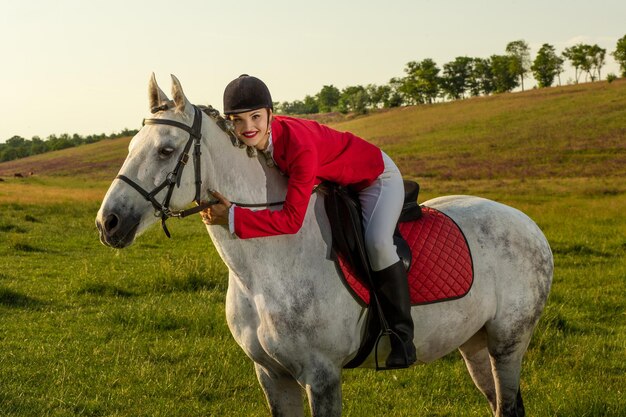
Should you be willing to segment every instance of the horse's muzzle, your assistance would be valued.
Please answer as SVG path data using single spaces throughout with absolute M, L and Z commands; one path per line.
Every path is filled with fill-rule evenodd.
M 123 217 L 114 212 L 104 212 L 96 218 L 96 226 L 99 230 L 101 244 L 120 249 L 129 246 L 134 240 L 140 221 L 139 216 L 129 216 Z

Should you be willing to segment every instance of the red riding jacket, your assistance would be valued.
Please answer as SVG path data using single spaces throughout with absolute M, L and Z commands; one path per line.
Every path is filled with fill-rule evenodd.
M 384 170 L 382 154 L 379 148 L 348 132 L 340 132 L 310 120 L 275 115 L 271 125 L 272 133 L 273 157 L 279 169 L 289 177 L 286 198 L 282 209 L 273 211 L 269 209 L 254 211 L 239 207 L 234 208 L 234 224 L 235 234 L 240 238 L 251 238 L 285 234 L 293 234 L 300 231 L 314 186 L 324 180 L 361 190 L 371 184 Z

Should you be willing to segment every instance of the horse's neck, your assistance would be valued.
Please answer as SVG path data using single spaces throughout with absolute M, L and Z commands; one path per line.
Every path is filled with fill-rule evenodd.
M 205 162 L 210 159 L 209 165 L 205 172 L 203 182 L 211 189 L 218 191 L 230 200 L 245 203 L 260 203 L 283 200 L 286 193 L 286 180 L 277 169 L 268 167 L 263 156 L 255 157 L 249 157 L 245 149 L 234 146 L 229 137 L 211 118 L 204 115 L 205 119 L 203 136 L 207 138 L 207 145 L 210 158 L 203 158 Z
M 292 275 L 292 280 L 309 280 L 313 282 L 321 282 L 318 276 L 336 273 L 331 261 L 327 262 L 330 238 L 330 230 L 324 216 L 322 201 L 313 196 L 303 227 L 298 234 L 280 236 L 269 239 L 239 239 L 231 234 L 226 227 L 209 227 L 209 233 L 218 252 L 228 267 L 238 278 L 243 286 L 279 296 L 284 280 L 275 278 Z M 231 201 L 246 203 L 261 203 L 283 201 L 286 195 L 287 179 L 274 167 L 268 167 L 263 156 L 250 159 L 245 150 L 233 146 L 227 135 L 213 122 L 208 124 L 208 130 L 204 135 L 209 138 L 209 157 L 204 159 L 209 166 L 203 180 L 209 187 L 218 191 Z

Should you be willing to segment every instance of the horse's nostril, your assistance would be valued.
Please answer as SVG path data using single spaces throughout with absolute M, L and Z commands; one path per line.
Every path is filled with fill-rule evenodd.
M 119 225 L 119 219 L 117 215 L 113 214 L 109 214 L 105 220 L 104 225 L 104 230 L 110 233 Z

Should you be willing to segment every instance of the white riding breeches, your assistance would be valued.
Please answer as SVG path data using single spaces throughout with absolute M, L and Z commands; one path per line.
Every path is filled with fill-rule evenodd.
M 363 217 L 363 225 L 365 244 L 372 270 L 379 271 L 388 267 L 399 261 L 396 248 L 393 242 L 393 236 L 402 208 L 404 200 L 404 185 L 400 171 L 390 157 L 381 151 L 384 163 L 384 171 L 371 185 L 359 192 L 359 196 Z

